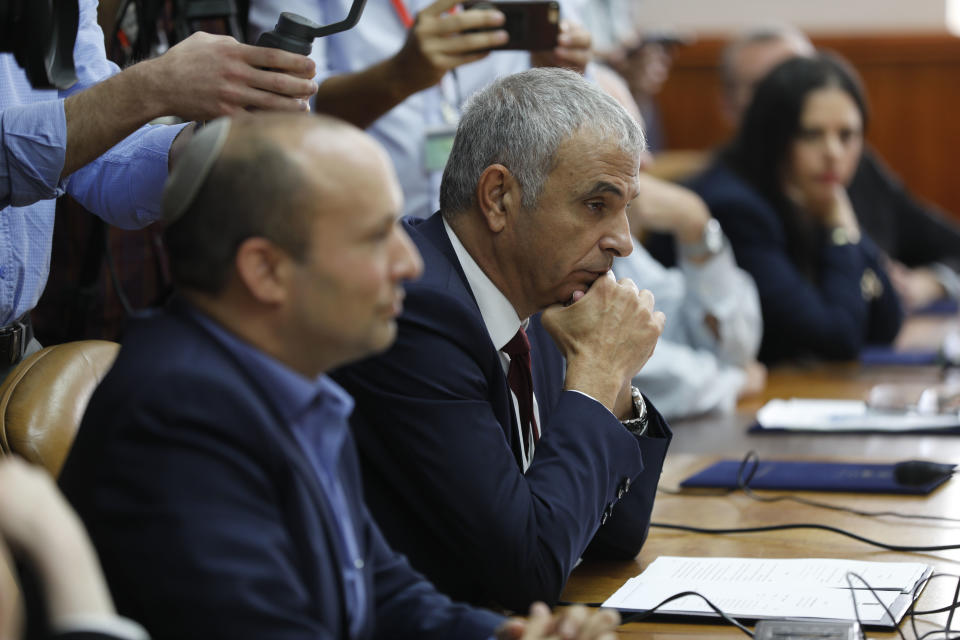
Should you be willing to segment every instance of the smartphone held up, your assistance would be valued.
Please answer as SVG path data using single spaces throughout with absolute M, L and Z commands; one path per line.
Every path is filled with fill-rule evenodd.
M 506 43 L 492 49 L 539 51 L 552 49 L 557 47 L 560 21 L 559 3 L 554 0 L 508 1 L 490 2 L 483 0 L 464 4 L 465 10 L 478 9 L 494 9 L 502 13 L 505 17 L 504 25 L 498 28 L 505 30 L 509 37 Z

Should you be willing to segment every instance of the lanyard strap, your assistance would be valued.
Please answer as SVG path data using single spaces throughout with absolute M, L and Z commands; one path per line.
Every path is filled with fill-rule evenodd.
M 406 29 L 409 29 L 414 23 L 409 11 L 404 1 L 405 0 L 391 0 L 391 3 L 398 16 Z

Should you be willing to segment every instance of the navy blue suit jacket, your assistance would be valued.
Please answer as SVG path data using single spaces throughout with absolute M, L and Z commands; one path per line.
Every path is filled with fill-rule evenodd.
M 722 227 L 731 244 L 739 266 L 751 274 L 757 285 L 764 322 L 764 332 L 759 359 L 769 364 L 788 358 L 811 356 L 833 359 L 855 359 L 866 343 L 888 343 L 895 338 L 901 325 L 903 313 L 897 296 L 883 266 L 880 252 L 865 233 L 857 245 L 836 246 L 826 243 L 819 250 L 817 279 L 813 282 L 800 272 L 789 257 L 785 228 L 775 209 L 760 195 L 732 171 L 720 163 L 716 163 L 688 185 L 701 196 Z M 861 280 L 867 268 L 874 272 L 883 288 L 882 296 L 866 301 L 861 290 Z
M 536 600 L 556 601 L 573 566 L 597 534 L 589 552 L 605 557 L 634 558 L 646 537 L 656 487 L 671 431 L 651 404 L 651 437 L 636 438 L 601 404 L 576 391 L 563 391 L 564 360 L 535 315 L 529 325 L 534 384 L 543 433 L 526 475 L 520 470 L 518 437 L 506 375 L 439 215 L 424 220 L 406 219 L 404 224 L 423 256 L 425 270 L 422 279 L 409 285 L 397 341 L 387 353 L 340 369 L 332 375 L 358 400 L 352 423 L 360 452 L 368 505 L 392 546 L 403 553 L 443 591 L 456 598 L 479 603 L 493 602 L 520 611 Z
M 142 623 L 156 640 L 194 638 L 312 640 L 349 637 L 332 513 L 305 455 L 260 386 L 216 340 L 179 305 L 132 327 L 112 369 L 94 394 L 60 479 L 61 487 L 83 519 L 95 544 L 120 612 Z M 361 638 L 488 638 L 501 617 L 448 601 L 387 546 L 362 501 L 359 473 L 353 442 L 344 445 L 341 477 L 365 561 L 364 577 L 371 604 Z

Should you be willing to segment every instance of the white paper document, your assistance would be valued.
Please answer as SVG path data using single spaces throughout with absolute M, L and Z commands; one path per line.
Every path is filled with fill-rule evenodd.
M 946 429 L 960 427 L 960 417 L 957 413 L 927 414 L 911 411 L 881 411 L 870 409 L 865 402 L 853 400 L 805 399 L 793 398 L 788 400 L 780 399 L 769 400 L 757 413 L 757 421 L 762 428 L 813 431 L 886 431 L 890 432 L 935 429 Z
M 896 563 L 819 559 L 697 558 L 664 556 L 656 559 L 640 575 L 630 579 L 602 605 L 623 610 L 648 611 L 672 595 L 690 591 L 699 592 L 730 616 L 743 619 L 800 618 L 827 620 L 856 620 L 857 611 L 864 624 L 875 626 L 893 626 L 900 620 L 914 598 L 917 586 L 933 572 L 931 566 L 920 563 Z M 656 612 L 670 615 L 717 616 L 699 596 L 685 596 L 661 607 Z M 859 580 L 852 578 L 854 590 L 849 589 L 846 576 L 849 571 L 858 574 L 877 592 L 876 596 Z M 878 598 L 894 614 L 891 621 Z

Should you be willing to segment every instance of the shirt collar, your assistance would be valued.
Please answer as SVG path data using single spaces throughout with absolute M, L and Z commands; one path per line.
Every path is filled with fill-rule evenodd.
M 497 350 L 501 350 L 516 334 L 519 328 L 528 324 L 528 318 L 522 322 L 511 303 L 488 277 L 472 257 L 444 218 L 443 225 L 459 261 L 478 306 L 488 333 Z
M 204 313 L 188 304 L 187 309 L 196 320 L 211 333 L 218 342 L 237 358 L 243 368 L 260 384 L 287 424 L 297 423 L 306 411 L 322 401 L 327 410 L 346 419 L 353 410 L 354 402 L 351 396 L 341 387 L 326 375 L 322 374 L 312 380 L 295 371 L 227 330 Z

